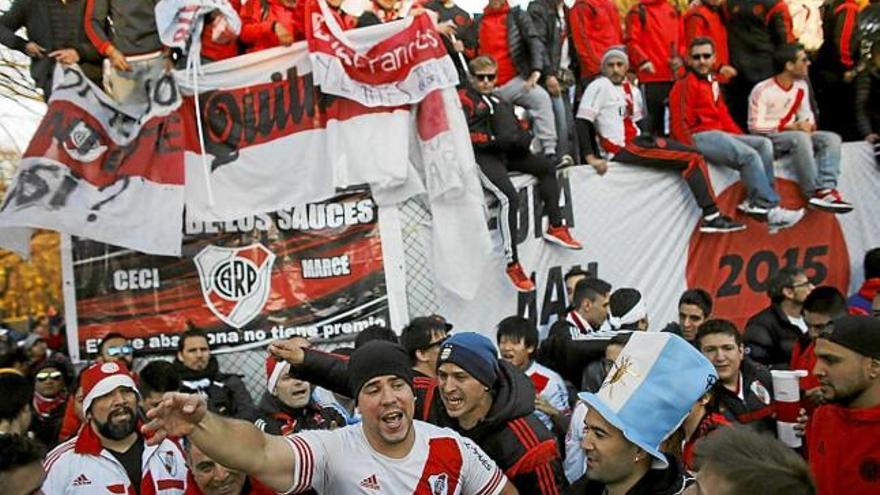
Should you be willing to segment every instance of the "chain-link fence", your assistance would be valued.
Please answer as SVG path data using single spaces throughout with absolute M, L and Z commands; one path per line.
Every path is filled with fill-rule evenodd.
M 424 195 L 411 199 L 400 206 L 402 236 L 405 258 L 405 274 L 408 312 L 411 317 L 436 313 L 438 309 L 437 299 L 434 288 L 432 271 L 429 259 L 430 247 L 430 231 L 431 215 Z M 226 352 L 218 351 L 217 356 L 221 371 L 242 375 L 247 386 L 255 401 L 259 400 L 265 390 L 266 381 L 265 368 L 266 349 Z

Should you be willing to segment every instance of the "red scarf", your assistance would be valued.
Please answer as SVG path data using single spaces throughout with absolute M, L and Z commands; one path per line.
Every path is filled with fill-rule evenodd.
M 66 393 L 60 392 L 55 398 L 48 398 L 43 396 L 36 392 L 33 395 L 32 405 L 34 410 L 40 417 L 45 418 L 49 416 L 60 407 L 63 407 L 66 403 L 67 398 Z

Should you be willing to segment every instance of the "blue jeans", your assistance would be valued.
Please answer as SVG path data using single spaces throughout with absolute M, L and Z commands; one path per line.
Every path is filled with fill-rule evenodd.
M 779 204 L 780 198 L 774 187 L 774 168 L 773 145 L 769 139 L 763 136 L 747 135 L 737 135 L 719 131 L 706 131 L 694 134 L 693 138 L 695 146 L 704 156 L 706 160 L 714 164 L 728 167 L 738 170 L 745 185 L 748 199 L 751 204 L 766 207 L 773 207 Z
M 551 96 L 551 101 L 555 119 L 558 141 L 556 149 L 557 158 L 567 154 L 576 160 L 578 159 L 578 154 L 576 150 L 574 131 L 574 119 L 570 103 L 567 99 L 567 92 L 555 97 Z
M 802 192 L 808 197 L 812 196 L 817 190 L 836 188 L 838 178 L 840 174 L 841 150 L 841 137 L 835 133 L 824 131 L 817 131 L 811 134 L 803 131 L 784 131 L 777 133 L 769 134 L 777 153 L 790 155 Z

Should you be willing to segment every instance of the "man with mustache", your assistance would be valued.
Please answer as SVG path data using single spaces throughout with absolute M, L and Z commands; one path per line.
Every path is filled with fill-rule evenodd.
M 47 475 L 42 490 L 48 494 L 115 493 L 137 494 L 146 493 L 168 493 L 173 489 L 179 493 L 186 489 L 187 469 L 183 452 L 176 442 L 166 438 L 149 446 L 139 431 L 136 413 L 139 393 L 130 373 L 124 364 L 116 362 L 94 363 L 82 373 L 84 424 L 77 436 L 55 448 L 46 458 L 44 465 Z
M 145 429 L 156 432 L 151 444 L 168 437 L 187 435 L 194 445 L 216 462 L 249 475 L 274 490 L 285 493 L 302 493 L 312 489 L 319 493 L 362 494 L 387 493 L 429 493 L 507 495 L 517 493 L 496 464 L 473 442 L 452 431 L 414 420 L 415 409 L 411 365 L 405 350 L 401 346 L 385 341 L 372 341 L 354 351 L 348 363 L 349 393 L 356 398 L 363 418 L 362 423 L 333 430 L 306 431 L 284 437 L 265 434 L 249 423 L 224 417 L 208 412 L 205 398 L 195 395 L 168 393 L 161 405 L 147 413 L 152 420 Z

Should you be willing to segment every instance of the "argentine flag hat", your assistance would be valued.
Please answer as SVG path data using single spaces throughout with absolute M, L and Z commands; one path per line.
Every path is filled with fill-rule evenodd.
M 717 378 L 717 374 L 713 366 L 703 355 L 684 339 L 671 333 L 633 332 L 630 339 L 615 362 L 597 393 L 581 393 L 577 396 L 585 402 L 616 428 L 620 429 L 625 437 L 654 457 L 653 468 L 662 470 L 668 466 L 666 458 L 659 450 L 660 444 L 679 427 L 697 400 L 704 395 Z

